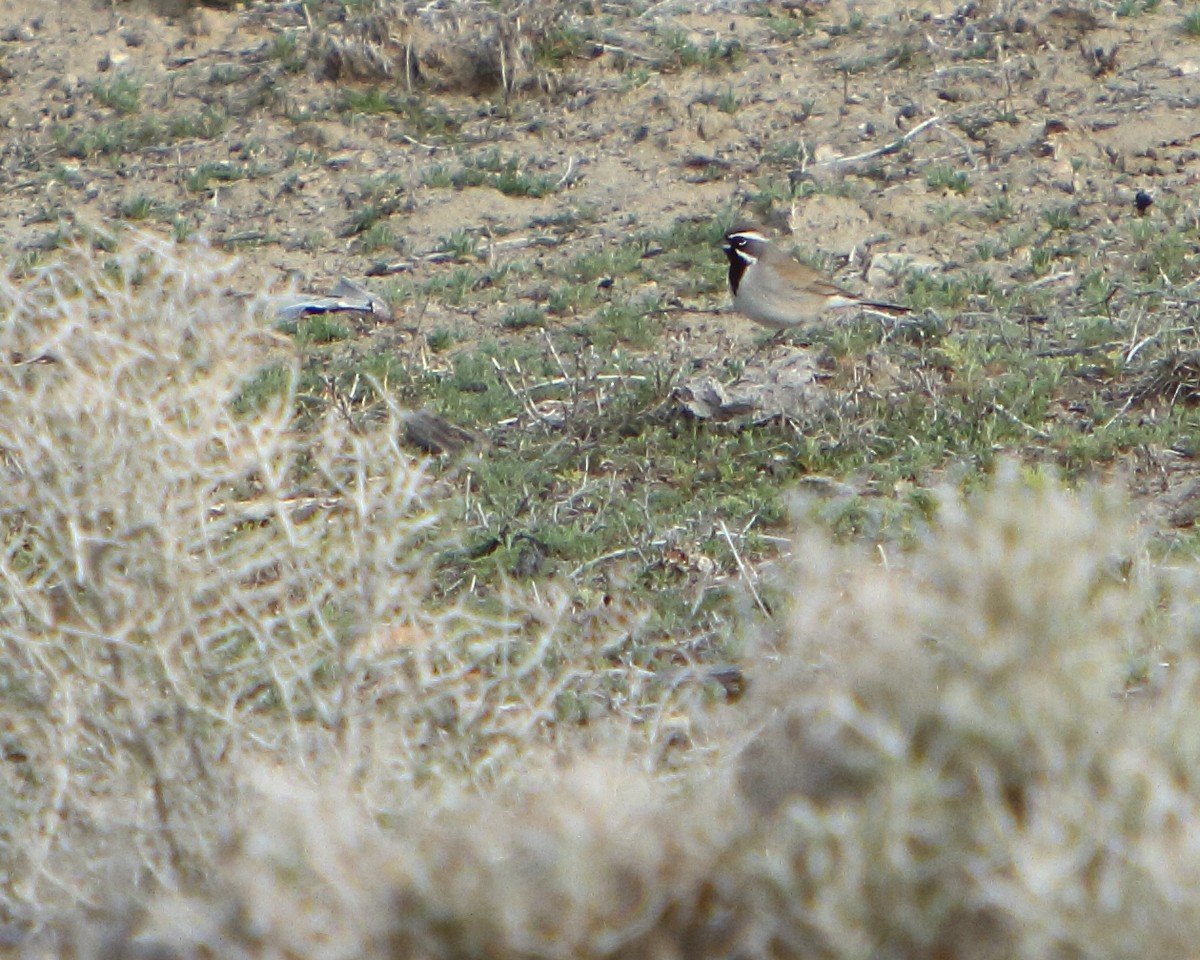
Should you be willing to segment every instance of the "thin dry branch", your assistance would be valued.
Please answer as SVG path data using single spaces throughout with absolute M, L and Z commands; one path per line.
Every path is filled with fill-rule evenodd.
M 882 156 L 897 152 L 902 146 L 930 127 L 939 124 L 942 119 L 939 115 L 930 117 L 918 124 L 899 138 L 877 149 L 846 157 L 833 158 L 814 163 L 812 167 L 827 167 L 838 168 L 852 165 Z

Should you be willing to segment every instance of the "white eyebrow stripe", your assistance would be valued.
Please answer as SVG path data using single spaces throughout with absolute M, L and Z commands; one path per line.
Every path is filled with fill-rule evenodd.
M 760 231 L 748 230 L 729 234 L 726 239 L 732 240 L 736 239 L 741 240 L 754 241 L 768 243 L 769 241 Z

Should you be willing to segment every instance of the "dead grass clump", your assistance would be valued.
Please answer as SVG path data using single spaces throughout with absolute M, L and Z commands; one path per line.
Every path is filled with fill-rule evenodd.
M 563 770 L 535 763 L 524 785 L 505 792 L 503 801 L 451 789 L 429 794 L 383 833 L 340 786 L 298 789 L 275 776 L 255 776 L 210 898 L 165 898 L 129 936 L 118 957 L 149 949 L 171 957 L 219 956 L 430 957 L 652 957 L 715 956 L 734 946 L 732 914 L 723 913 L 710 883 L 714 854 L 725 848 L 736 808 L 727 791 L 714 787 L 704 798 L 685 798 L 665 782 L 625 762 L 592 759 Z
M 1192 406 L 1200 402 L 1200 351 L 1174 351 L 1152 363 L 1145 372 L 1129 385 L 1129 397 L 1137 403 L 1152 403 L 1159 401 L 1169 404 L 1180 403 Z
M 228 265 L 197 247 L 181 253 L 145 238 L 108 261 L 75 250 L 21 280 L 7 275 L 0 290 L 0 350 L 7 356 L 39 359 L 0 368 L 0 439 L 4 469 L 0 495 L 2 663 L 12 741 L 22 760 L 5 771 L 15 810 L 0 839 L 14 868 L 2 891 L 12 911 L 96 897 L 113 868 L 134 888 L 192 877 L 214 841 L 210 815 L 229 791 L 221 760 L 249 743 L 306 758 L 312 746 L 302 727 L 308 721 L 336 724 L 342 697 L 333 680 L 357 636 L 375 625 L 402 621 L 424 593 L 421 548 L 433 522 L 420 466 L 384 439 L 356 436 L 329 424 L 313 443 L 292 431 L 290 395 L 245 419 L 234 414 L 232 400 L 276 349 L 261 321 L 262 304 L 240 304 L 221 291 Z
M 410 91 L 419 88 L 441 93 L 461 93 L 469 95 L 508 94 L 535 88 L 549 90 L 556 88 L 553 72 L 539 68 L 536 53 L 556 24 L 572 13 L 568 5 L 515 0 L 498 8 L 493 4 L 457 2 L 439 4 L 390 2 L 380 5 L 371 15 L 349 21 L 344 31 L 330 34 L 326 39 L 325 74 L 333 80 L 383 83 L 404 81 Z
M 1181 770 L 1174 742 L 1194 721 L 1188 712 L 1161 704 L 1131 705 L 1119 697 L 1130 661 L 1181 652 L 1186 598 L 1142 558 L 1122 512 L 1110 494 L 1071 495 L 1052 484 L 1024 483 L 1012 469 L 1002 472 L 990 494 L 973 501 L 948 496 L 927 542 L 892 571 L 830 547 L 817 538 L 800 546 L 792 627 L 766 697 L 774 712 L 743 760 L 740 783 L 762 822 L 763 845 L 742 860 L 765 938 L 789 956 L 1116 956 L 1155 941 L 1164 957 L 1181 952 L 1200 934 L 1195 918 L 1197 834 L 1194 774 Z
M 637 717 L 673 701 L 642 696 L 648 680 L 620 654 L 641 622 L 618 602 L 600 611 L 580 611 L 563 591 L 499 589 L 490 598 L 434 601 L 431 577 L 450 541 L 439 524 L 435 484 L 401 444 L 402 418 L 397 410 L 366 432 L 333 413 L 309 432 L 297 429 L 292 391 L 243 417 L 234 401 L 265 362 L 281 364 L 294 391 L 296 364 L 263 323 L 266 304 L 241 302 L 222 291 L 229 264 L 199 248 L 180 250 L 142 238 L 109 259 L 76 249 L 24 278 L 0 277 L 0 352 L 16 361 L 0 367 L 0 695 L 6 706 L 0 792 L 7 814 L 0 823 L 0 915 L 28 934 L 84 907 L 103 912 L 158 891 L 201 883 L 239 799 L 235 769 L 250 757 L 309 777 L 343 770 L 375 816 L 398 816 L 423 782 L 505 781 L 537 744 L 570 738 L 571 725 L 556 725 L 563 702 L 598 725 L 608 713 Z
M 786 634 L 753 650 L 761 676 L 744 701 L 753 708 L 714 731 L 713 766 L 670 781 L 626 759 L 575 759 L 564 772 L 529 759 L 522 776 L 487 798 L 441 787 L 379 831 L 327 789 L 300 796 L 275 787 L 248 793 L 214 900 L 159 906 L 131 943 L 175 955 L 272 956 L 713 957 L 733 955 L 806 958 L 1184 955 L 1200 934 L 1195 907 L 1200 891 L 1195 705 L 1199 674 L 1187 639 L 1197 632 L 1188 600 L 1196 578 L 1149 565 L 1118 501 L 1104 490 L 1075 496 L 1049 481 L 1026 482 L 1010 469 L 980 498 L 945 497 L 937 524 L 917 550 L 888 566 L 815 535 L 800 543 L 794 608 Z M 1128 657 L 1151 650 L 1176 664 L 1152 695 L 1132 702 L 1117 696 Z M 724 762 L 748 740 L 732 785 Z

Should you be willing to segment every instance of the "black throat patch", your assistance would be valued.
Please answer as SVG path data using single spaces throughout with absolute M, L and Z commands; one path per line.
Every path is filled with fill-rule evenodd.
M 732 295 L 736 296 L 741 281 L 748 267 L 758 260 L 745 249 L 745 241 L 740 238 L 729 238 L 724 245 L 723 249 L 729 261 L 729 283 Z

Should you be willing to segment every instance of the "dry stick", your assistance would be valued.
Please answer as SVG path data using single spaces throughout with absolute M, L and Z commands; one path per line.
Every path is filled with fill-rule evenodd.
M 628 49 L 624 47 L 606 43 L 601 43 L 597 45 L 602 52 L 627 57 L 645 62 L 652 62 L 654 58 Z
M 742 559 L 725 522 L 720 520 L 720 529 L 730 548 L 742 578 L 746 583 L 759 609 L 765 616 L 770 617 L 770 613 L 761 598 L 754 584 L 747 567 Z
M 1119 419 L 1123 417 L 1137 397 L 1132 393 L 1125 401 L 1119 410 L 1107 421 L 1099 426 L 1098 430 L 1106 430 Z
M 1074 276 L 1074 270 L 1067 270 L 1048 275 L 1030 283 L 1026 286 L 1031 289 L 1053 284 L 1063 280 L 1068 279 Z
M 566 170 L 560 179 L 556 182 L 556 189 L 561 189 L 568 185 L 573 181 L 575 169 L 577 161 L 573 155 L 569 157 Z
M 443 263 L 453 260 L 455 253 L 448 251 L 433 251 L 428 253 L 414 255 L 411 259 L 385 264 L 378 268 L 378 274 L 398 273 L 411 269 L 420 263 Z M 501 249 L 517 249 L 528 246 L 547 244 L 555 239 L 547 236 L 509 238 L 489 243 L 489 251 L 493 252 Z
M 421 142 L 406 134 L 402 134 L 400 138 L 411 144 L 433 152 L 441 148 L 436 145 L 428 144 Z
M 1003 405 L 997 402 L 993 402 L 988 405 L 994 410 L 1008 419 L 1013 423 L 1023 428 L 1030 433 L 1040 439 L 1047 440 L 1051 439 L 1050 433 L 1022 420 Z
M 574 380 L 570 376 L 547 330 L 543 327 L 540 332 L 552 356 L 562 375 L 563 381 L 570 381 Z
M 1161 330 L 1147 336 L 1136 342 L 1131 338 L 1131 346 L 1124 359 L 1125 364 L 1131 364 L 1134 359 L 1141 350 L 1149 344 L 1165 336 L 1177 333 L 1189 331 L 1192 328 L 1186 327 L 1176 327 Z M 1136 326 L 1134 335 L 1136 338 Z
M 549 424 L 550 420 L 539 412 L 530 400 L 525 389 L 518 389 L 498 360 L 492 356 L 491 361 L 493 366 L 510 392 L 521 404 L 527 414 L 536 421 L 544 425 Z M 518 375 L 524 375 L 514 360 Z
M 923 121 L 902 136 L 898 139 L 882 147 L 863 153 L 847 157 L 834 158 L 818 162 L 812 165 L 816 167 L 831 166 L 836 167 L 856 163 L 892 153 L 897 151 L 906 143 L 928 127 L 941 122 L 941 117 L 936 115 Z
M 582 378 L 566 377 L 543 381 L 533 384 L 526 388 L 529 393 L 550 388 L 568 386 L 575 386 L 586 381 Z M 597 374 L 588 379 L 593 382 L 626 382 L 645 383 L 649 378 L 643 375 L 623 374 Z
M 632 546 L 614 550 L 593 558 L 582 563 L 571 572 L 570 577 L 573 580 L 588 569 L 608 561 L 622 558 L 629 555 L 642 553 L 642 548 L 638 546 Z M 650 546 L 665 544 L 665 540 L 660 542 L 652 542 Z
M 947 127 L 941 127 L 942 134 L 950 137 L 958 142 L 973 170 L 978 170 L 978 161 L 973 150 L 967 140 Z
M 660 0 L 660 2 L 653 4 L 641 13 L 638 15 L 639 19 L 648 19 L 659 10 L 673 2 L 673 0 Z

